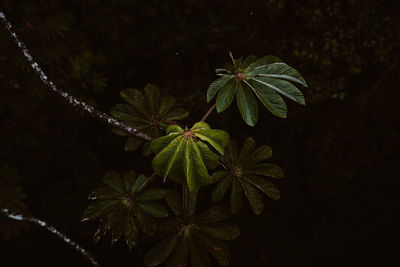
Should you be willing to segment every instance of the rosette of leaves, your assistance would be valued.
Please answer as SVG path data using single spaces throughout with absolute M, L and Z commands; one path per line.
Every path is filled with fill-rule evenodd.
M 19 183 L 22 179 L 17 170 L 9 167 L 6 165 L 2 165 L 0 168 L 0 208 L 7 209 L 12 212 L 23 213 L 26 211 L 26 205 L 24 201 L 27 197 L 27 196 L 19 185 Z M 0 233 L 5 239 L 9 239 L 15 237 L 19 237 L 22 230 L 28 227 L 28 223 L 24 222 L 18 221 L 13 220 L 0 215 Z
M 242 207 L 246 197 L 255 214 L 261 214 L 264 206 L 263 198 L 260 192 L 264 193 L 271 198 L 276 200 L 280 198 L 280 193 L 278 188 L 271 181 L 267 180 L 264 176 L 272 178 L 282 178 L 284 175 L 283 171 L 278 165 L 264 162 L 272 156 L 272 151 L 269 146 L 263 145 L 257 148 L 254 138 L 247 138 L 239 151 L 235 141 L 231 141 L 227 147 L 225 154 L 221 160 L 226 170 L 217 171 L 212 175 L 214 180 L 220 179 L 215 188 L 212 194 L 212 200 L 216 202 L 222 199 L 230 190 L 230 201 L 232 212 L 237 213 Z
M 248 126 L 253 126 L 257 123 L 258 117 L 258 110 L 257 97 L 261 102 L 272 114 L 281 118 L 286 118 L 287 114 L 287 107 L 281 96 L 282 95 L 305 106 L 305 101 L 302 93 L 293 83 L 300 84 L 307 87 L 305 80 L 295 69 L 282 62 L 276 56 L 268 56 L 258 59 L 254 56 L 250 56 L 243 60 L 243 58 L 233 59 L 231 52 L 230 54 L 233 64 L 227 64 L 225 69 L 216 69 L 217 74 L 221 77 L 210 84 L 207 93 L 207 102 L 210 102 L 217 94 L 216 103 L 216 108 L 218 113 L 223 111 L 229 107 L 233 101 L 235 94 L 238 107 L 243 119 Z
M 174 98 L 170 96 L 161 96 L 158 87 L 152 84 L 147 84 L 144 90 L 144 95 L 139 90 L 131 89 L 122 90 L 120 94 L 121 96 L 128 104 L 118 104 L 110 109 L 113 117 L 124 122 L 129 125 L 155 138 L 159 137 L 163 134 L 162 130 L 167 128 L 170 124 L 176 124 L 175 121 L 182 120 L 188 116 L 188 112 L 182 108 L 174 108 L 176 102 Z M 139 148 L 144 142 L 144 140 L 129 135 L 125 145 L 125 150 L 129 151 L 133 151 Z M 145 143 L 143 150 L 144 154 L 148 155 L 151 153 L 148 147 L 149 143 Z M 114 130 L 115 133 L 124 136 L 128 135 L 118 130 Z
M 166 195 L 166 201 L 173 212 L 175 216 L 159 223 L 157 229 L 157 233 L 151 237 L 159 242 L 146 254 L 144 262 L 146 266 L 156 266 L 168 260 L 166 267 L 186 266 L 189 260 L 192 267 L 202 267 L 211 266 L 210 254 L 219 264 L 225 266 L 229 265 L 231 255 L 229 249 L 224 240 L 233 240 L 239 236 L 240 232 L 238 226 L 221 222 L 230 217 L 230 211 L 226 206 L 220 205 L 215 206 L 198 215 L 194 214 L 196 202 L 196 197 L 194 192 L 189 193 L 189 199 L 187 207 L 184 209 L 182 203 L 182 198 L 176 192 L 168 191 Z
M 155 234 L 156 226 L 154 218 L 160 218 L 167 217 L 168 213 L 165 207 L 162 203 L 155 201 L 164 198 L 165 190 L 160 188 L 148 188 L 144 189 L 150 178 L 143 175 L 136 177 L 135 172 L 131 171 L 121 176 L 114 172 L 108 172 L 103 179 L 105 186 L 96 189 L 90 194 L 89 199 L 96 201 L 90 205 L 84 213 L 82 221 L 100 219 L 99 227 L 94 236 L 96 243 L 107 231 L 111 231 L 113 243 L 122 237 L 124 237 L 128 246 L 130 249 L 136 245 L 139 239 L 141 231 L 150 235 Z
M 150 147 L 152 151 L 157 153 L 152 162 L 153 169 L 156 173 L 164 178 L 164 182 L 167 177 L 179 183 L 187 184 L 190 191 L 195 191 L 199 187 L 210 183 L 213 181 L 209 178 L 208 169 L 216 168 L 219 162 L 217 154 L 212 150 L 216 151 L 223 156 L 225 146 L 229 143 L 229 134 L 223 130 L 213 129 L 205 122 L 198 122 L 190 129 L 184 129 L 176 125 L 172 125 L 167 128 L 167 135 L 152 141 Z

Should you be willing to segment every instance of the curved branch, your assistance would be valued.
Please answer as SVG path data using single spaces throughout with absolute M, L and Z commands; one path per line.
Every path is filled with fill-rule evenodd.
M 59 231 L 54 227 L 46 222 L 33 217 L 29 217 L 11 212 L 7 209 L 0 209 L 0 213 L 11 219 L 19 221 L 26 221 L 31 222 L 35 224 L 44 228 L 57 236 L 61 239 L 66 243 L 71 246 L 87 258 L 87 260 L 91 262 L 93 266 L 99 267 L 100 266 L 91 254 L 82 247 L 77 243 L 73 241 L 67 236 Z
M 40 67 L 38 63 L 34 61 L 29 51 L 23 43 L 12 29 L 12 25 L 7 20 L 3 12 L 0 11 L 0 19 L 3 24 L 10 34 L 13 40 L 22 51 L 25 57 L 28 61 L 33 69 L 39 76 L 42 82 L 51 88 L 51 90 L 60 96 L 68 103 L 74 107 L 78 107 L 85 111 L 90 115 L 114 127 L 119 129 L 128 134 L 136 136 L 147 141 L 152 141 L 152 137 L 134 128 L 119 121 L 107 114 L 99 111 L 82 101 L 59 88 L 51 81 Z

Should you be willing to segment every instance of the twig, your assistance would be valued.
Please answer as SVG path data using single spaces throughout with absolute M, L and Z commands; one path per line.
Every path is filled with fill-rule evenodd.
M 0 211 L 1 213 L 11 219 L 19 221 L 26 221 L 31 222 L 35 224 L 44 228 L 57 236 L 61 239 L 66 243 L 75 249 L 79 252 L 84 256 L 85 256 L 87 260 L 91 262 L 93 266 L 99 267 L 100 266 L 91 254 L 82 247 L 77 243 L 73 241 L 67 236 L 59 231 L 54 227 L 46 222 L 33 217 L 23 216 L 25 215 L 18 214 L 11 212 L 7 209 L 6 209 L 1 208 Z
M 149 183 L 157 176 L 157 173 L 153 173 L 139 189 L 137 192 L 137 193 L 142 191 L 148 184 Z
M 207 112 L 203 117 L 201 120 L 201 121 L 205 121 L 215 108 L 216 106 L 216 102 Z
M 78 107 L 82 109 L 92 116 L 114 127 L 119 129 L 128 134 L 134 135 L 147 141 L 152 141 L 152 137 L 140 131 L 117 120 L 105 113 L 99 111 L 82 101 L 59 88 L 51 81 L 40 67 L 38 63 L 34 61 L 29 51 L 23 43 L 12 29 L 12 25 L 7 20 L 3 12 L 0 11 L 0 19 L 3 24 L 10 34 L 13 40 L 22 51 L 25 57 L 29 62 L 32 68 L 39 76 L 42 82 L 51 88 L 51 90 L 63 98 L 68 103 L 74 107 Z

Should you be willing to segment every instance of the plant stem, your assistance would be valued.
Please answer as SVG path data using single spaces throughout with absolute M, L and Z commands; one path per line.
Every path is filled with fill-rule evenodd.
M 85 256 L 87 260 L 91 262 L 93 266 L 99 267 L 100 266 L 91 254 L 82 247 L 77 243 L 73 241 L 67 236 L 59 231 L 54 227 L 46 222 L 38 219 L 34 217 L 30 217 L 19 214 L 14 213 L 9 211 L 8 209 L 2 209 L 4 208 L 0 209 L 0 213 L 11 219 L 19 221 L 26 221 L 31 222 L 35 224 L 44 228 L 54 234 L 61 239 L 66 243 L 75 249 L 84 256 Z
M 182 206 L 184 214 L 187 215 L 188 213 L 188 186 L 185 184 L 183 184 L 182 187 L 182 200 L 183 208 Z
M 216 106 L 216 102 L 207 112 L 203 117 L 201 120 L 201 121 L 205 121 L 215 108 Z
M 143 184 L 140 188 L 136 193 L 141 192 L 148 184 L 149 183 L 158 175 L 155 173 L 153 173 L 148 179 L 144 184 L 143 182 Z
M 0 11 L 0 19 L 3 24 L 10 34 L 13 40 L 22 51 L 25 57 L 28 61 L 33 69 L 39 76 L 42 82 L 48 86 L 54 92 L 64 99 L 66 102 L 74 107 L 78 107 L 85 111 L 90 115 L 102 121 L 131 135 L 134 135 L 149 142 L 153 140 L 152 137 L 134 128 L 119 121 L 107 114 L 97 110 L 93 107 L 66 92 L 59 88 L 52 82 L 41 68 L 38 63 L 34 61 L 29 51 L 25 45 L 13 31 L 11 23 L 8 22 L 3 12 Z

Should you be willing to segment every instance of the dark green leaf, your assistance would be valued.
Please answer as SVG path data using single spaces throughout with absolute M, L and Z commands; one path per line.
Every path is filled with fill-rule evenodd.
M 250 157 L 250 155 L 256 148 L 256 144 L 255 140 L 251 137 L 250 137 L 246 139 L 240 151 L 239 157 L 239 161 L 241 161 L 245 160 Z
M 168 216 L 168 212 L 163 204 L 157 202 L 153 202 L 148 201 L 144 202 L 138 202 L 137 205 L 139 207 L 144 211 L 149 214 L 156 218 L 161 218 L 166 217 Z
M 199 244 L 197 240 L 194 240 L 194 238 L 191 238 L 189 242 L 189 250 L 192 267 L 207 267 L 211 266 L 210 259 L 208 254 L 204 247 L 200 244 Z
M 225 205 L 220 204 L 218 205 L 213 207 L 209 209 L 200 215 L 198 217 L 197 221 L 200 223 L 206 223 L 219 222 L 228 218 L 232 215 L 231 214 L 229 210 Z
M 165 119 L 170 121 L 181 120 L 189 116 L 189 112 L 182 108 L 177 108 L 170 111 L 165 115 Z
M 284 176 L 284 172 L 283 171 L 279 166 L 275 164 L 266 163 L 263 163 L 259 164 L 246 167 L 245 171 L 249 173 L 262 175 L 274 178 L 281 178 Z
M 234 79 L 232 79 L 225 83 L 225 84 L 219 92 L 216 101 L 216 108 L 218 113 L 222 112 L 230 106 L 234 98 L 236 91 L 236 83 Z
M 272 154 L 272 149 L 267 145 L 262 145 L 253 152 L 247 159 L 248 160 L 244 160 L 244 163 L 246 163 L 246 165 L 253 165 L 267 159 L 271 158 Z
M 180 237 L 180 233 L 179 233 L 172 235 L 165 238 L 158 243 L 147 253 L 145 257 L 144 262 L 146 266 L 156 266 L 164 262 L 171 254 L 174 250 Z
M 232 176 L 230 175 L 228 175 L 218 183 L 214 190 L 212 194 L 212 199 L 215 203 L 216 202 L 223 198 L 224 196 L 228 191 L 232 183 Z
M 233 178 L 232 187 L 230 198 L 230 202 L 232 211 L 234 213 L 238 213 L 243 206 L 244 202 L 244 197 L 242 188 L 239 181 L 238 182 L 238 178 L 234 177 L 236 178 Z
M 233 240 L 237 238 L 240 234 L 239 226 L 235 225 L 222 223 L 215 223 L 211 224 L 206 224 L 208 225 L 202 224 L 200 228 L 202 232 L 207 234 L 214 238 L 218 239 L 229 240 Z
M 175 104 L 176 102 L 175 98 L 174 98 L 170 96 L 163 96 L 161 100 L 161 102 L 159 110 L 159 114 L 162 115 L 166 115 L 172 108 Z
M 257 96 L 259 99 L 269 111 L 276 116 L 282 118 L 286 118 L 287 112 L 287 108 L 285 103 L 281 96 L 274 91 L 274 90 L 270 88 L 260 84 L 252 80 L 248 80 L 250 81 L 245 81 L 245 82 L 253 91 Z
M 253 126 L 257 123 L 258 117 L 258 107 L 257 102 L 249 87 L 242 83 L 237 82 L 237 95 L 236 95 L 238 107 L 243 119 L 247 125 L 252 126 Z
M 151 114 L 159 114 L 160 100 L 160 93 L 158 88 L 159 87 L 153 84 L 147 84 L 144 89 L 147 102 L 151 111 Z
M 146 101 L 144 97 L 140 91 L 135 89 L 126 89 L 122 91 L 121 92 L 121 97 L 125 99 L 126 101 L 143 114 L 143 115 L 148 116 L 150 115 L 148 111 L 147 110 L 146 105 L 147 105 Z
M 118 173 L 112 172 L 107 172 L 103 179 L 103 182 L 108 186 L 114 190 L 120 193 L 123 193 L 124 191 L 124 185 Z
M 204 246 L 211 255 L 217 260 L 220 265 L 224 266 L 228 266 L 230 262 L 230 257 L 231 257 L 229 249 L 225 243 L 219 240 L 212 238 L 209 237 L 205 235 L 197 235 L 199 239 Z
M 159 188 L 150 188 L 144 191 L 135 196 L 136 200 L 140 201 L 144 201 L 157 200 L 164 198 L 166 191 L 165 189 Z
M 146 213 L 141 210 L 142 209 L 137 209 L 136 216 L 137 219 L 141 229 L 142 229 L 143 232 L 149 235 L 153 235 L 156 231 L 156 225 L 154 219 Z
M 183 237 L 178 241 L 178 242 L 174 251 L 172 254 L 171 258 L 170 258 L 166 267 L 182 267 L 186 266 L 189 250 L 189 243 L 187 238 Z
M 246 175 L 245 179 L 252 184 L 271 198 L 276 200 L 280 198 L 280 193 L 278 188 L 271 182 L 265 179 L 255 176 Z
M 261 214 L 263 209 L 264 204 L 263 199 L 261 195 L 255 187 L 251 184 L 243 179 L 239 179 L 240 182 L 247 198 L 255 214 Z
M 218 92 L 225 84 L 227 82 L 231 79 L 233 79 L 234 78 L 230 75 L 223 75 L 223 76 L 211 83 L 208 89 L 207 94 L 207 102 L 210 102 Z
M 174 213 L 176 216 L 182 215 L 183 211 L 182 210 L 182 198 L 176 191 L 168 190 L 166 193 L 165 198 L 168 205 Z

